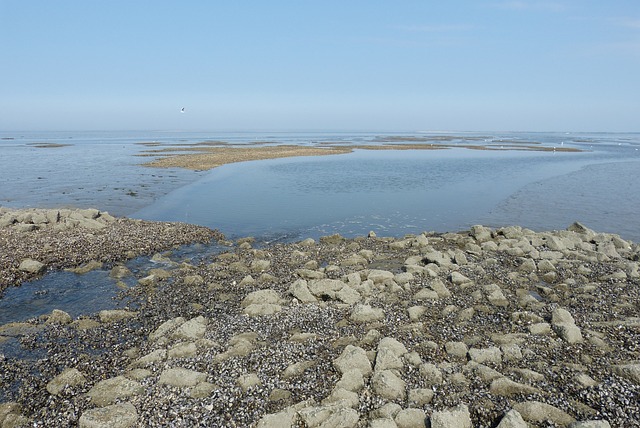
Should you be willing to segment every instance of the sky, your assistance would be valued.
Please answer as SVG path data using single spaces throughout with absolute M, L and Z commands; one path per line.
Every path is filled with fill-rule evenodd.
M 584 131 L 627 132 L 640 131 L 640 0 L 541 0 L 394 1 L 370 0 L 212 1 L 180 0 L 0 0 L 0 130 L 186 130 L 255 131 L 259 130 L 392 131 Z

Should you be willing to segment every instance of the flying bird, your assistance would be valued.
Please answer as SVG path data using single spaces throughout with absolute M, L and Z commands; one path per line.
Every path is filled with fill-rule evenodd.
M 185 112 L 185 108 L 184 107 L 181 109 L 181 113 L 184 113 Z

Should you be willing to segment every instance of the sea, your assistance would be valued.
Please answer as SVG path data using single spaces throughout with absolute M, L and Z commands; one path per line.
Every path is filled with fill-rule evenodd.
M 0 136 L 0 206 L 16 208 L 35 207 L 94 207 L 115 215 L 149 220 L 189 222 L 220 230 L 229 239 L 252 236 L 261 244 L 292 241 L 339 233 L 346 237 L 366 236 L 371 230 L 378 236 L 401 236 L 412 234 L 468 230 L 472 225 L 481 224 L 495 228 L 516 224 L 537 231 L 565 229 L 576 220 L 597 231 L 619 234 L 624 239 L 640 242 L 640 133 L 510 132 L 209 132 L 148 131 L 54 132 L 1 131 Z M 116 306 L 117 287 L 106 271 L 98 271 L 84 276 L 63 272 L 52 273 L 39 280 L 6 291 L 0 298 L 0 323 L 23 320 L 61 308 L 74 316 Z M 297 144 L 309 146 L 339 146 L 428 144 L 448 146 L 441 150 L 355 150 L 348 154 L 253 161 L 225 165 L 208 171 L 152 168 L 142 165 L 159 155 L 148 151 L 165 147 L 179 148 L 201 142 L 220 142 L 242 146 Z M 147 258 L 130 261 L 133 270 L 143 270 L 151 263 Z

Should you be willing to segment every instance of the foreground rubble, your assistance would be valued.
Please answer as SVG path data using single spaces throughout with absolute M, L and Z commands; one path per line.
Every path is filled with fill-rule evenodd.
M 23 323 L 21 341 L 24 348 L 47 351 L 37 362 L 0 357 L 2 383 L 15 386 L 0 410 L 2 426 L 147 427 L 155 426 L 360 427 L 609 427 L 640 427 L 640 247 L 613 234 L 599 234 L 577 223 L 565 231 L 539 233 L 513 226 L 495 230 L 477 225 L 467 232 L 410 236 L 399 239 L 371 237 L 344 239 L 338 235 L 257 249 L 250 238 L 238 241 L 234 248 L 197 265 L 172 260 L 169 253 L 158 255 L 163 267 L 137 273 L 138 284 L 127 292 L 138 303 L 121 311 L 106 311 L 74 320 L 55 314 Z M 115 266 L 112 275 L 132 275 L 123 266 Z M 0 336 L 12 327 L 0 326 Z

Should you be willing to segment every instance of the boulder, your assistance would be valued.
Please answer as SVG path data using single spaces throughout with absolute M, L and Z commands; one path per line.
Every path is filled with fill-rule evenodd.
M 207 321 L 202 315 L 197 317 L 183 323 L 176 328 L 171 337 L 175 339 L 188 340 L 194 340 L 201 339 L 204 335 L 206 331 Z
M 368 376 L 372 371 L 371 363 L 365 350 L 359 347 L 356 347 L 352 345 L 347 345 L 339 357 L 334 360 L 333 365 L 340 373 L 344 374 L 353 369 L 360 371 L 363 376 Z
M 377 371 L 373 376 L 371 382 L 372 387 L 376 394 L 383 398 L 390 400 L 401 400 L 405 399 L 406 393 L 406 383 L 391 370 L 383 370 L 381 371 Z
M 525 401 L 513 405 L 514 409 L 519 412 L 524 420 L 531 423 L 543 423 L 549 421 L 561 426 L 565 426 L 576 421 L 573 417 L 564 411 L 558 408 L 548 404 L 536 401 Z
M 56 324 L 65 325 L 71 323 L 72 319 L 70 315 L 66 312 L 58 309 L 54 309 L 50 315 L 47 318 L 46 324 Z
M 373 308 L 369 305 L 365 304 L 357 304 L 353 309 L 350 315 L 350 319 L 354 322 L 359 323 L 364 323 L 368 322 L 377 321 L 384 319 L 385 315 L 383 310 L 379 308 Z
M 431 428 L 472 428 L 472 424 L 468 407 L 463 404 L 451 409 L 440 411 L 434 411 L 430 419 L 431 424 Z
M 289 287 L 288 292 L 296 298 L 303 303 L 312 303 L 317 302 L 317 298 L 310 292 L 307 281 L 303 279 L 298 279 Z
M 96 406 L 106 406 L 111 404 L 118 400 L 140 394 L 145 389 L 139 382 L 127 379 L 123 376 L 117 376 L 117 377 L 104 380 L 99 382 L 90 389 L 87 395 Z
M 22 261 L 19 266 L 19 270 L 27 273 L 34 274 L 38 274 L 45 270 L 46 266 L 42 263 L 36 260 L 30 259 L 29 258 Z
M 70 386 L 80 386 L 86 384 L 86 378 L 81 372 L 74 368 L 68 368 L 48 382 L 46 388 L 49 393 L 53 395 L 58 395 L 65 387 Z
M 398 428 L 426 428 L 426 414 L 424 410 L 416 408 L 410 408 L 399 411 L 394 420 Z
M 177 387 L 192 387 L 198 384 L 198 383 L 206 381 L 208 374 L 184 368 L 170 368 L 163 370 L 159 378 L 158 383 Z
M 133 427 L 138 421 L 138 414 L 136 408 L 129 402 L 115 404 L 101 408 L 91 409 L 84 412 L 79 419 L 78 424 L 79 428 L 126 428 Z
M 520 413 L 513 409 L 511 409 L 504 415 L 499 424 L 496 428 L 528 428 L 528 426 L 520 414 Z

